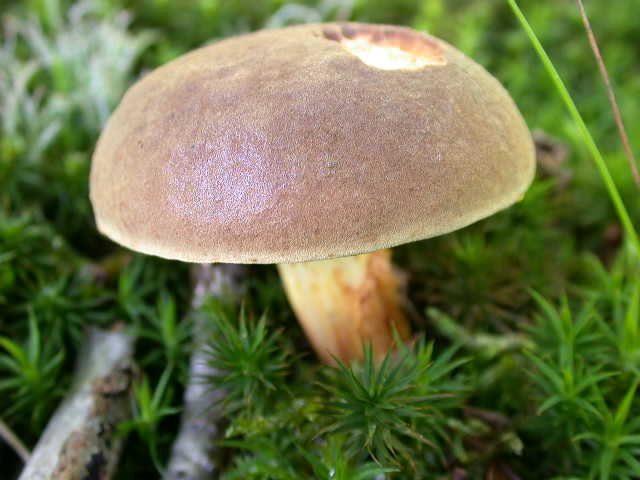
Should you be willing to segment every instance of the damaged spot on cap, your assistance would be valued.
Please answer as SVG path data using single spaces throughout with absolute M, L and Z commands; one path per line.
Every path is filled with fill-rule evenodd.
M 342 47 L 357 57 L 365 64 L 383 70 L 414 70 L 430 65 L 443 65 L 447 63 L 444 57 L 442 48 L 437 42 L 422 34 L 407 28 L 375 25 L 343 24 L 338 27 L 328 27 L 323 30 L 323 34 L 326 39 L 340 43 Z

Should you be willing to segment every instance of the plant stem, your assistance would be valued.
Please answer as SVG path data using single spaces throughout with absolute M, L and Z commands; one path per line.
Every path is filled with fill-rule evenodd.
M 91 329 L 79 356 L 73 384 L 69 395 L 62 403 L 48 424 L 21 475 L 19 480 L 29 480 L 39 478 L 51 480 L 78 480 L 89 478 L 111 479 L 114 475 L 124 438 L 116 434 L 117 426 L 130 416 L 130 398 L 133 375 L 133 337 L 120 331 L 107 331 Z
M 631 172 L 637 187 L 640 189 L 640 173 L 625 129 L 624 124 L 610 79 L 605 65 L 595 36 L 591 27 L 587 13 L 582 0 L 576 0 L 578 5 L 583 22 L 602 78 L 606 88 L 609 100 L 619 134 L 622 141 Z
M 184 406 L 179 433 L 173 445 L 165 480 L 204 480 L 213 478 L 219 471 L 217 456 L 219 452 L 217 444 L 220 434 L 221 411 L 217 406 L 226 394 L 225 390 L 212 388 L 204 379 L 221 373 L 209 365 L 209 354 L 206 349 L 207 329 L 203 318 L 197 318 L 193 328 L 193 353 L 191 358 L 188 383 L 184 396 Z M 226 264 L 207 265 L 203 264 L 194 266 L 193 272 L 194 282 L 193 308 L 197 309 L 211 296 L 225 301 L 237 299 L 238 295 L 242 291 L 241 280 L 246 274 L 246 266 Z
M 607 165 L 564 83 L 529 23 L 517 4 L 516 0 L 507 0 L 515 15 L 531 42 L 552 80 L 573 119 L 576 123 L 603 181 L 616 210 L 619 218 L 626 233 L 628 241 L 633 247 L 636 253 L 640 255 L 640 240 Z

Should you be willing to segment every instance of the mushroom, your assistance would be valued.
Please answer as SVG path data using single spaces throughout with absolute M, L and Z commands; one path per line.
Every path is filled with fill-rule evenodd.
M 370 341 L 378 357 L 393 347 L 395 337 L 406 338 L 409 333 L 388 248 L 454 231 L 507 207 L 522 197 L 534 175 L 534 148 L 528 129 L 512 99 L 495 78 L 452 46 L 432 36 L 403 27 L 354 23 L 327 23 L 268 30 L 231 38 L 197 49 L 149 73 L 129 89 L 103 131 L 94 154 L 91 173 L 91 198 L 99 230 L 120 244 L 140 252 L 189 262 L 276 263 L 295 313 L 319 356 L 329 363 L 335 357 L 348 361 L 361 355 L 363 341 Z

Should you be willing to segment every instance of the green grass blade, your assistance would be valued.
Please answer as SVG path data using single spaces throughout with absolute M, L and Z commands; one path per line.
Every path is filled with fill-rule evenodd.
M 529 23 L 515 0 L 506 0 L 525 31 L 542 62 L 549 74 L 554 84 L 581 133 L 586 145 L 601 176 L 620 219 L 627 236 L 629 242 L 633 247 L 636 254 L 640 254 L 640 240 L 608 167 L 575 104 L 563 81 Z

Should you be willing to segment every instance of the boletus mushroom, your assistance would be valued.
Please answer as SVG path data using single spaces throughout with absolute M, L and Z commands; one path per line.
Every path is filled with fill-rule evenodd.
M 440 39 L 404 27 L 353 23 L 328 23 L 267 30 L 228 39 L 195 50 L 151 72 L 129 89 L 102 133 L 93 158 L 91 174 L 91 198 L 99 230 L 118 243 L 140 252 L 189 262 L 276 263 L 291 304 L 315 350 L 326 362 L 335 357 L 348 361 L 359 356 L 365 339 L 379 356 L 394 346 L 394 329 L 402 339 L 409 335 L 391 262 L 389 247 L 451 232 L 505 208 L 521 198 L 534 175 L 534 147 L 524 120 L 506 90 L 483 68 Z

